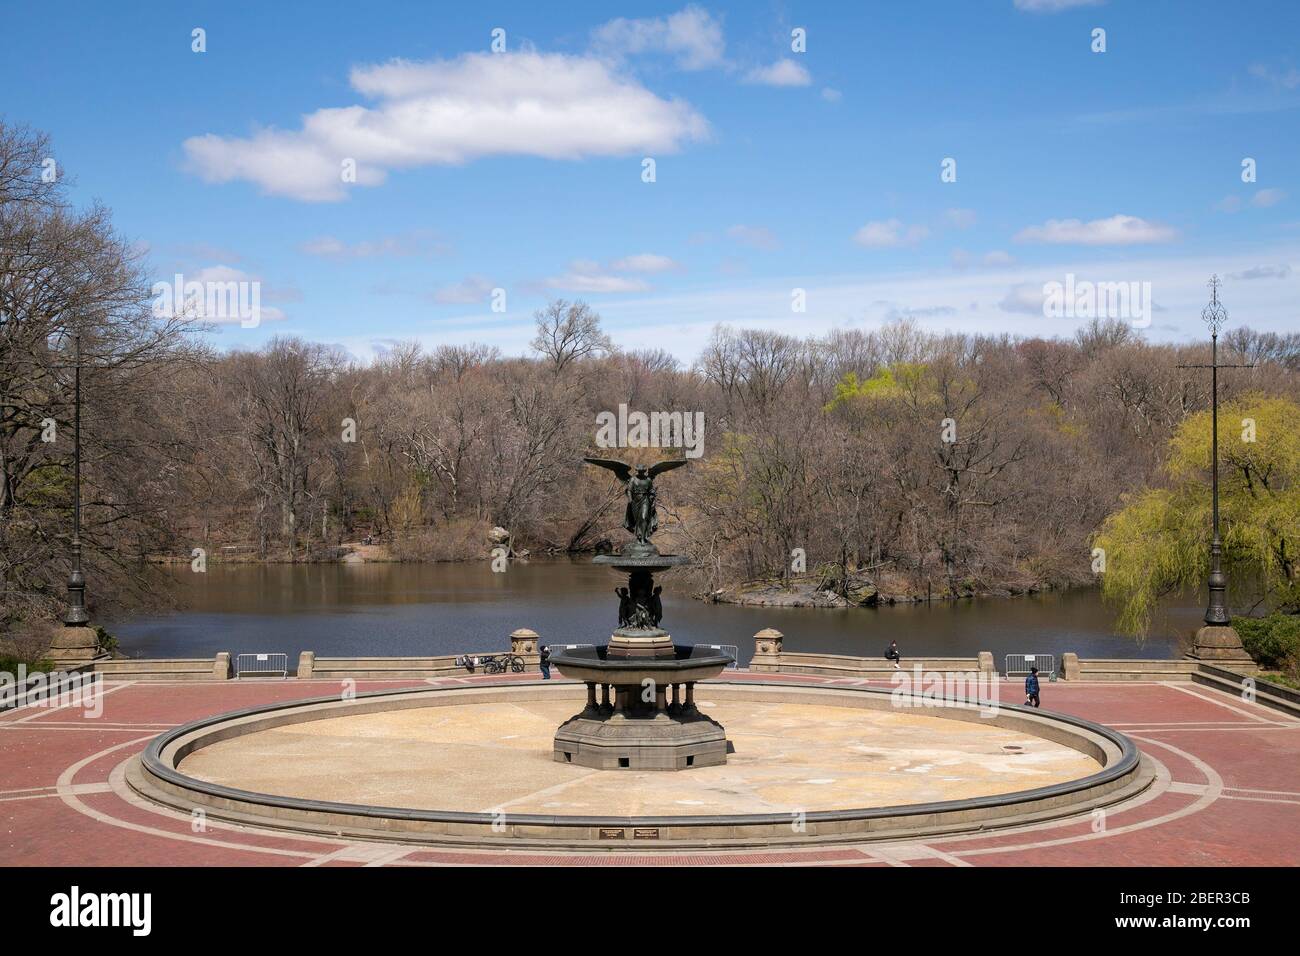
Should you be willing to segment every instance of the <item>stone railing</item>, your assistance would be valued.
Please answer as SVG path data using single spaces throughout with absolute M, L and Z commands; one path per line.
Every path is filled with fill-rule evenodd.
M 178 658 L 156 659 L 134 659 L 126 658 L 97 660 L 93 665 L 93 671 L 108 679 L 125 680 L 157 680 L 180 681 L 205 680 L 224 680 L 232 677 L 231 656 L 228 652 L 219 652 L 213 658 L 189 659 Z
M 481 674 L 481 668 L 470 671 L 463 660 L 506 653 L 501 650 L 423 657 L 319 657 L 312 651 L 301 652 L 295 673 L 298 679 L 423 679 Z M 1065 681 L 1183 681 L 1237 686 L 1244 675 L 1192 659 L 1081 659 L 1075 653 L 1064 653 L 1059 662 L 1059 678 Z M 769 627 L 754 634 L 754 652 L 748 667 L 750 673 L 804 675 L 883 680 L 898 671 L 890 660 L 873 657 L 786 651 L 782 633 Z M 223 652 L 210 659 L 122 659 L 93 661 L 93 670 L 107 678 L 123 680 L 222 680 L 232 678 L 231 654 Z M 973 657 L 903 657 L 900 669 L 910 671 L 917 666 L 929 672 L 998 674 L 993 653 L 983 650 Z M 527 671 L 536 674 L 540 636 L 534 631 L 520 628 L 509 636 L 510 652 L 522 658 Z M 1300 692 L 1259 680 L 1261 693 L 1300 708 Z
M 391 679 L 431 678 L 466 675 L 480 672 L 479 668 L 468 667 L 464 661 L 500 655 L 501 651 L 466 652 L 462 654 L 424 657 L 319 657 L 312 651 L 303 651 L 298 658 L 297 677 L 303 679 L 340 679 L 344 678 Z M 520 628 L 509 634 L 510 653 L 522 659 L 526 669 L 531 670 L 538 665 L 540 637 L 536 632 L 526 628 Z
M 1064 680 L 1109 681 L 1191 680 L 1201 663 L 1190 659 L 1080 659 L 1077 654 L 1067 653 L 1062 658 L 1061 675 Z
M 925 671 L 996 673 L 992 652 L 981 652 L 975 657 L 904 657 L 898 667 L 885 658 L 785 651 L 783 645 L 784 634 L 769 627 L 755 634 L 755 652 L 750 664 L 750 671 L 759 673 L 801 674 L 871 679 L 883 679 L 900 670 L 909 670 L 918 665 Z
M 1201 663 L 1191 678 L 1195 683 L 1216 688 L 1240 696 L 1244 699 L 1284 712 L 1300 719 L 1300 690 L 1266 680 L 1256 675 L 1244 674 L 1213 664 Z

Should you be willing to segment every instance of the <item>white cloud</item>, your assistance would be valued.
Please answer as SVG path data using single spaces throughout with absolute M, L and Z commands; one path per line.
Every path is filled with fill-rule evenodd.
M 544 279 L 541 284 L 543 288 L 582 293 L 622 293 L 647 291 L 652 287 L 642 279 L 612 274 L 594 260 L 583 260 L 571 261 L 568 273 Z
M 596 57 L 526 52 L 510 53 L 470 53 L 452 60 L 396 61 L 351 70 L 352 87 L 378 104 L 321 109 L 304 117 L 300 130 L 263 129 L 246 138 L 205 135 L 188 138 L 183 145 L 188 167 L 207 182 L 251 181 L 265 192 L 306 201 L 338 201 L 346 196 L 348 186 L 341 177 L 344 160 L 355 160 L 357 185 L 375 186 L 384 182 L 390 170 L 432 165 L 462 164 L 489 155 L 522 155 L 561 160 L 679 150 L 686 143 L 708 135 L 708 122 L 685 101 L 662 99 Z
M 1170 241 L 1177 237 L 1177 231 L 1171 227 L 1122 214 L 1118 214 L 1109 218 L 1094 220 L 1085 223 L 1078 219 L 1050 220 L 1040 226 L 1031 226 L 1020 231 L 1015 237 L 1016 241 L 1060 244 L 1101 245 L 1122 245 L 1163 242 Z
M 913 244 L 922 240 L 928 235 L 928 229 L 922 225 L 905 226 L 899 219 L 868 222 L 853 235 L 853 242 L 868 248 L 887 248 Z
M 726 232 L 729 237 L 744 245 L 754 248 L 769 251 L 779 248 L 779 243 L 774 234 L 765 227 L 738 224 L 730 227 Z
M 1284 70 L 1275 70 L 1262 63 L 1256 63 L 1249 66 L 1248 71 L 1252 76 L 1266 81 L 1279 88 L 1290 90 L 1300 88 L 1300 71 L 1293 67 L 1289 67 Z
M 572 272 L 546 279 L 545 284 L 548 288 L 583 293 L 623 293 L 649 291 L 650 286 L 642 280 L 627 277 L 602 274 L 592 274 Z
M 706 11 L 693 5 L 666 17 L 630 19 L 620 18 L 607 22 L 592 32 L 592 46 L 597 52 L 614 57 L 647 53 L 674 55 L 678 67 L 689 72 L 724 65 L 725 44 L 721 23 Z
M 1045 295 L 1042 284 L 1020 283 L 1011 288 L 999 303 L 999 308 L 1006 312 L 1029 314 L 1044 315 L 1044 307 Z
M 930 319 L 953 315 L 957 310 L 951 306 L 940 306 L 916 308 L 903 306 L 905 307 L 892 307 L 885 314 L 885 319 L 888 323 L 903 320 L 919 320 Z
M 474 304 L 486 301 L 495 287 L 492 281 L 482 275 L 471 275 L 454 285 L 439 287 L 433 294 L 432 298 L 437 302 L 447 304 Z
M 1056 13 L 1073 8 L 1100 5 L 1105 0 L 1014 0 L 1015 8 L 1022 11 L 1037 13 Z
M 161 318 L 181 317 L 187 320 L 215 325 L 240 324 L 254 318 L 256 323 L 268 321 L 283 321 L 286 316 L 282 310 L 262 303 L 262 299 L 275 298 L 290 300 L 295 297 L 292 289 L 282 290 L 275 295 L 258 276 L 224 264 L 217 264 L 183 272 L 176 275 L 161 277 L 151 290 L 154 297 L 153 314 Z M 194 282 L 202 286 L 201 294 L 195 295 L 188 291 Z M 237 306 L 248 306 L 251 314 L 240 315 Z M 174 308 L 178 300 L 183 304 L 180 309 Z
M 745 75 L 745 83 L 783 87 L 808 86 L 812 81 L 811 76 L 805 67 L 791 59 L 785 58 L 767 66 L 754 68 Z
M 842 98 L 842 93 L 836 88 L 826 87 L 821 90 L 821 95 L 823 99 L 829 102 L 839 102 Z
M 1292 271 L 1290 265 L 1285 263 L 1274 266 L 1255 266 L 1239 272 L 1229 273 L 1228 278 L 1235 280 L 1251 280 L 1267 278 L 1282 279 L 1288 277 Z
M 1286 198 L 1286 194 L 1283 190 L 1274 188 L 1262 189 L 1255 193 L 1251 200 L 1251 205 L 1261 208 L 1267 208 L 1276 205 Z
M 650 273 L 660 273 L 680 269 L 681 265 L 669 257 L 650 253 L 642 253 L 621 258 L 611 263 L 610 268 L 615 271 Z
M 1230 213 L 1238 212 L 1241 208 L 1242 204 L 1240 197 L 1233 195 L 1228 195 L 1215 204 L 1215 208 L 1220 211 Z
M 948 223 L 955 228 L 962 229 L 966 229 L 974 226 L 977 220 L 977 216 L 974 210 L 958 208 L 951 208 L 946 210 L 945 217 Z
M 300 251 L 310 255 L 338 260 L 383 257 L 402 257 L 446 253 L 446 246 L 435 239 L 432 233 L 421 231 L 350 244 L 334 236 L 320 236 L 299 245 Z
M 950 258 L 953 268 L 964 269 L 976 264 L 986 268 L 1002 268 L 1014 265 L 1017 260 L 1008 253 L 1002 250 L 992 250 L 986 253 L 977 260 L 966 250 L 959 248 L 954 248 L 951 253 Z

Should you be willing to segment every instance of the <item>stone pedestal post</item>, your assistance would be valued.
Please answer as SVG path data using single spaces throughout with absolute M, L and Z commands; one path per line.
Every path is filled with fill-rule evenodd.
M 783 643 L 783 633 L 771 628 L 766 628 L 754 634 L 755 650 L 749 669 L 754 672 L 775 673 L 779 671 L 780 667 Z
M 297 678 L 302 679 L 312 678 L 313 674 L 315 659 L 315 653 L 311 651 L 302 651 L 299 658 L 297 670 Z
M 523 657 L 526 663 L 536 663 L 539 658 L 539 636 L 535 631 L 525 628 L 521 628 L 512 632 L 510 636 L 511 653 Z
M 1063 680 L 1068 681 L 1080 680 L 1081 676 L 1081 669 L 1077 653 L 1071 652 L 1063 654 L 1061 666 L 1061 675 Z
M 214 662 L 213 678 L 217 680 L 226 680 L 230 679 L 232 675 L 231 656 L 229 652 L 219 652 L 215 655 Z M 312 659 L 314 663 L 314 653 L 312 653 Z
M 1211 665 L 1246 674 L 1258 673 L 1260 668 L 1245 650 L 1240 637 L 1231 625 L 1205 625 L 1198 630 L 1194 636 L 1192 646 L 1185 657 Z
M 996 674 L 996 666 L 992 652 L 986 651 L 980 651 L 978 654 L 978 669 L 981 674 Z
M 65 669 L 79 667 L 95 661 L 108 659 L 109 655 L 99 647 L 98 638 L 95 629 L 87 626 L 76 626 L 56 625 L 53 630 L 51 643 L 47 656 L 58 669 Z

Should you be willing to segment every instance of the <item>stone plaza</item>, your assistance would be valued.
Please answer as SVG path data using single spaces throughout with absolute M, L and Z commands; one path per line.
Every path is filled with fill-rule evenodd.
M 1039 866 L 1300 864 L 1296 842 L 1276 838 L 1300 826 L 1300 704 L 1265 687 L 1246 699 L 1230 673 L 1193 661 L 1065 661 L 1061 680 L 1046 686 L 1043 712 L 1023 714 L 1015 682 L 1003 682 L 1000 726 L 971 713 L 890 706 L 893 678 L 875 659 L 788 652 L 777 631 L 760 632 L 750 664 L 698 685 L 697 697 L 724 725 L 736 748 L 726 764 L 673 773 L 576 767 L 553 760 L 553 727 L 586 699 L 583 682 L 537 680 L 534 655 L 525 674 L 470 675 L 450 659 L 333 659 L 304 655 L 298 677 L 229 680 L 228 661 L 104 661 L 98 718 L 75 706 L 45 707 L 36 701 L 0 714 L 0 800 L 5 821 L 0 861 L 11 864 L 439 865 L 444 864 L 796 864 L 886 866 L 957 866 L 1032 863 Z M 197 787 L 224 787 L 247 795 L 234 800 L 148 778 L 148 749 L 171 735 L 209 737 L 173 765 Z M 1077 786 L 1112 762 L 1124 775 L 1072 804 L 1069 797 L 991 810 L 1019 794 Z M 1062 734 L 1067 726 L 1132 742 L 1137 759 L 1125 770 L 1119 747 L 1110 756 Z M 397 815 L 321 825 L 318 803 L 398 809 Z M 920 661 L 928 672 L 979 669 L 980 659 Z M 535 645 L 537 634 L 520 629 L 511 646 Z M 935 804 L 951 815 L 936 825 Z M 927 821 L 907 812 L 923 806 Z

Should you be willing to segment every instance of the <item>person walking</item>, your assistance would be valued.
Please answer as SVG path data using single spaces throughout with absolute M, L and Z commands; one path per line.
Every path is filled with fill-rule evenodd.
M 1037 667 L 1031 667 L 1030 673 L 1025 682 L 1026 706 L 1040 707 L 1040 688 Z
M 549 650 L 546 645 L 541 645 L 539 649 L 539 666 L 543 680 L 550 680 Z
M 885 653 L 885 658 L 893 662 L 895 669 L 900 669 L 901 656 L 896 641 L 891 641 L 890 645 Z

